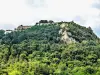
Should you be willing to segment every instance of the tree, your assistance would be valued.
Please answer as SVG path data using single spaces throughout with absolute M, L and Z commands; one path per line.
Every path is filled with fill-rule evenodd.
M 54 23 L 54 21 L 53 20 L 49 20 L 49 23 Z
M 5 35 L 5 31 L 4 30 L 0 30 L 0 39 L 3 39 L 1 38 Z

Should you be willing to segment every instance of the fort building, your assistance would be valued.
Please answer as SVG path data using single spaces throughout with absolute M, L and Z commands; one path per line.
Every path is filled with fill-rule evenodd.
M 33 26 L 25 26 L 21 25 L 19 26 L 14 30 L 25 30 L 32 27 Z

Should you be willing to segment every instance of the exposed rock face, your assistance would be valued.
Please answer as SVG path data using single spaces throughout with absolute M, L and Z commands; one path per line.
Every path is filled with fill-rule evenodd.
M 74 40 L 76 39 L 74 39 L 68 36 L 72 34 L 71 33 L 66 31 L 69 29 L 67 28 L 68 24 L 64 23 L 63 22 L 60 26 L 61 28 L 59 32 L 60 35 L 61 33 L 61 41 L 63 41 L 65 43 L 69 44 L 76 41 Z

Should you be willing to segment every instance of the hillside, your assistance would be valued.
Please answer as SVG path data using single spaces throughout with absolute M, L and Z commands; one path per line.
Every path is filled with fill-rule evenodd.
M 82 42 L 84 40 L 95 40 L 99 38 L 94 34 L 92 29 L 90 27 L 88 28 L 81 26 L 73 22 L 60 22 L 52 24 L 48 24 L 46 25 L 45 23 L 41 25 L 36 25 L 32 27 L 32 28 L 27 30 L 26 33 L 27 34 L 29 38 L 31 36 L 32 37 L 31 35 L 32 34 L 33 36 L 34 41 L 35 40 L 37 39 L 38 40 L 48 40 L 49 42 L 52 41 L 56 43 L 64 42 L 68 43 L 69 42 L 76 42 L 74 41 L 78 42 Z M 28 33 L 30 33 L 31 33 L 31 34 L 29 34 L 29 36 Z
M 36 25 L 38 24 L 32 26 L 32 27 L 26 30 L 19 31 L 15 31 L 10 34 L 8 34 L 5 36 L 10 35 L 11 35 L 14 42 L 19 43 L 25 40 L 29 40 L 27 39 L 31 40 L 42 41 L 47 41 L 51 43 L 66 43 L 77 42 L 81 42 L 85 40 L 97 40 L 98 38 L 93 32 L 93 31 L 90 27 L 88 28 L 81 26 L 73 22 L 59 22 L 55 23 L 44 23 L 40 24 Z
M 33 25 L 32 27 L 25 30 L 14 31 L 10 33 L 6 34 L 5 35 L 3 30 L 0 30 L 0 75 L 100 75 L 100 42 L 99 38 L 95 35 L 93 31 L 90 27 L 88 28 L 81 26 L 73 22 L 54 22 L 50 21 L 50 23 L 41 23 Z

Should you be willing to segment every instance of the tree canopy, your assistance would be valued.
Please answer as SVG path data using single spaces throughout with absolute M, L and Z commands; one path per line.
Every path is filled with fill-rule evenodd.
M 48 25 L 35 25 L 31 28 L 25 30 L 19 31 L 14 31 L 10 33 L 6 34 L 5 35 L 3 30 L 0 30 L 0 71 L 0 75 L 100 75 L 100 41 L 98 37 L 93 33 L 92 29 L 81 26 L 73 22 L 67 22 L 62 30 L 60 25 L 64 22 L 61 23 L 56 23 Z M 62 34 L 58 34 L 60 30 L 68 32 L 69 39 L 70 38 L 76 39 L 74 40 L 77 42 L 73 42 L 69 44 L 61 41 Z

